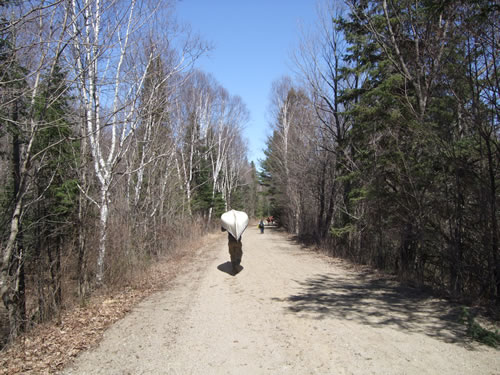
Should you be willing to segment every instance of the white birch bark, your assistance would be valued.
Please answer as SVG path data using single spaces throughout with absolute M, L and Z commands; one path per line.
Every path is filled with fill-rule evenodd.
M 130 144 L 129 139 L 137 126 L 136 103 L 145 78 L 147 66 L 131 66 L 125 64 L 125 59 L 130 59 L 132 51 L 131 40 L 147 19 L 136 10 L 136 0 L 127 3 L 107 3 L 105 8 L 100 0 L 71 0 L 73 38 L 75 42 L 73 46 L 73 56 L 76 57 L 74 76 L 80 90 L 82 105 L 86 112 L 86 131 L 93 161 L 95 174 L 100 186 L 100 194 L 98 203 L 100 215 L 99 245 L 96 274 L 97 283 L 102 284 L 104 276 L 108 219 L 111 200 L 111 188 L 114 181 L 116 167 L 127 152 Z M 120 16 L 127 21 L 123 24 L 112 23 L 109 12 L 121 12 Z M 105 144 L 109 140 L 109 150 L 105 150 Z M 102 99 L 107 103 L 106 108 L 101 105 Z M 111 132 L 102 133 L 103 128 L 109 129 Z M 112 96 L 103 93 L 105 92 L 113 92 Z
M 227 94 L 225 90 L 221 90 L 220 99 L 219 112 L 213 139 L 214 143 L 210 147 L 210 152 L 212 168 L 213 187 L 212 190 L 212 199 L 215 198 L 216 193 L 221 192 L 225 199 L 225 208 L 228 209 L 228 201 L 230 198 L 231 188 L 227 189 L 227 182 L 232 180 L 232 176 L 224 176 L 225 173 L 236 171 L 234 168 L 224 168 L 224 166 L 237 165 L 246 154 L 246 147 L 243 147 L 241 142 L 238 142 L 242 127 L 248 121 L 248 112 L 245 106 L 239 97 L 232 97 Z M 210 208 L 208 220 L 210 222 L 212 215 L 212 208 Z M 241 149 L 236 149 L 239 145 Z
M 196 158 L 206 157 L 203 155 L 199 155 L 201 143 L 206 136 L 209 122 L 211 108 L 212 96 L 207 78 L 201 72 L 196 72 L 185 84 L 182 89 L 182 95 L 177 99 L 175 109 L 176 127 L 178 135 L 177 141 L 178 145 L 176 160 L 178 175 L 182 183 L 186 200 L 186 207 L 188 215 L 192 216 L 192 201 L 193 191 L 197 188 L 194 184 L 194 173 L 196 166 Z

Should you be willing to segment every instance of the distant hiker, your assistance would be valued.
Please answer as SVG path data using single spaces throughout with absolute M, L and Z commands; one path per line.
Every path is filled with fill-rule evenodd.
M 221 231 L 228 231 L 228 244 L 231 262 L 233 270 L 236 273 L 241 262 L 242 254 L 242 246 L 241 237 L 248 224 L 248 218 L 247 214 L 241 211 L 232 210 L 221 215 Z
M 261 219 L 258 226 L 262 235 L 264 232 L 264 221 Z

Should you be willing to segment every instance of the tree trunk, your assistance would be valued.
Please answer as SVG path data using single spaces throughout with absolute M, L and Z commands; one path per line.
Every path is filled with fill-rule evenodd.
M 51 312 L 58 314 L 61 306 L 62 301 L 62 297 L 60 281 L 61 277 L 60 270 L 61 268 L 60 257 L 62 237 L 58 236 L 55 240 L 53 245 L 54 249 L 53 250 L 51 245 L 47 246 L 47 251 L 49 263 L 50 279 L 51 303 L 53 311 Z
M 498 241 L 499 243 L 498 235 L 499 227 L 497 217 L 496 198 L 497 194 L 496 190 L 495 169 L 493 158 L 493 151 L 491 147 L 490 139 L 485 137 L 488 160 L 489 188 L 490 211 L 491 229 L 491 247 L 492 257 L 494 265 L 495 295 L 496 304 L 500 306 L 500 259 Z
M 320 180 L 318 184 L 319 192 L 318 190 L 319 200 L 319 208 L 317 218 L 317 240 L 320 241 L 324 238 L 325 228 L 324 218 L 325 208 L 325 203 L 326 175 L 325 177 L 326 169 L 326 162 L 322 166 L 320 176 Z
M 77 264 L 78 286 L 78 293 L 80 298 L 85 298 L 89 290 L 88 283 L 87 267 L 86 244 L 86 235 L 84 217 L 88 207 L 87 208 L 86 199 L 80 191 L 79 201 L 78 220 L 78 260 Z
M 27 159 L 21 164 L 21 158 L 20 141 L 18 135 L 14 133 L 13 138 L 13 156 L 14 202 L 14 208 L 11 219 L 9 236 L 6 242 L 2 256 L 2 261 L 0 271 L 0 295 L 4 304 L 8 311 L 11 338 L 17 337 L 19 333 L 23 331 L 25 319 L 24 268 L 24 254 L 19 242 L 21 227 L 21 216 L 23 208 L 23 201 L 26 190 L 27 166 Z M 32 138 L 27 146 L 27 154 L 29 154 L 33 140 Z M 17 106 L 15 107 L 13 119 L 17 121 Z
M 413 225 L 409 223 L 406 223 L 401 234 L 400 257 L 400 263 L 399 261 L 400 268 L 399 272 L 402 277 L 406 279 L 410 277 L 412 272 L 412 266 L 414 262 L 416 254 L 415 247 L 413 232 Z
M 107 233 L 108 215 L 109 201 L 108 190 L 106 186 L 102 186 L 101 189 L 100 216 L 100 225 L 99 246 L 97 264 L 96 276 L 96 280 L 98 285 L 102 285 L 104 276 L 104 264 L 106 249 L 106 241 Z

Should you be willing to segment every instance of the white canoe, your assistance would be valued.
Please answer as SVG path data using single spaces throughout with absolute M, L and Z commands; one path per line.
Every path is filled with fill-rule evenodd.
M 222 227 L 228 231 L 231 235 L 237 239 L 239 239 L 247 227 L 249 222 L 248 216 L 245 212 L 233 210 L 231 210 L 221 215 Z

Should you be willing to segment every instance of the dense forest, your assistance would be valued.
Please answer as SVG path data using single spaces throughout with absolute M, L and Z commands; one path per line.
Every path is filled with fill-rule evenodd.
M 325 1 L 314 32 L 305 33 L 293 57 L 298 77 L 284 77 L 273 83 L 271 98 L 272 131 L 259 169 L 247 160 L 243 129 L 250 116 L 242 99 L 229 93 L 209 74 L 194 68 L 198 58 L 212 48 L 188 28 L 175 24 L 170 1 L 105 1 L 96 0 L 22 1 L 0 1 L 0 296 L 12 339 L 32 324 L 55 318 L 69 299 L 83 299 L 101 287 L 119 284 L 132 273 L 171 253 L 184 239 L 200 236 L 218 224 L 216 218 L 228 208 L 244 210 L 251 216 L 273 215 L 287 231 L 336 255 L 392 273 L 409 283 L 435 288 L 450 297 L 500 306 L 499 199 L 500 170 L 499 85 L 498 63 L 500 6 L 493 0 L 455 1 L 409 1 L 367 0 Z
M 400 279 L 415 285 L 430 287 L 452 298 L 500 306 L 499 199 L 500 168 L 499 67 L 500 8 L 497 1 L 431 1 L 349 0 L 344 4 L 334 4 L 323 11 L 316 32 L 304 35 L 293 59 L 300 74 L 297 80 L 285 77 L 275 82 L 272 93 L 273 133 L 269 138 L 261 178 L 272 206 L 272 212 L 287 230 L 302 240 L 315 243 L 334 255 L 396 274 Z
M 256 167 L 246 159 L 246 144 L 241 132 L 248 119 L 248 112 L 241 98 L 230 94 L 208 74 L 194 69 L 194 62 L 211 47 L 186 28 L 174 24 L 171 3 L 163 1 L 124 1 L 72 0 L 68 1 L 1 1 L 0 6 L 0 224 L 0 294 L 3 300 L 0 317 L 7 316 L 10 338 L 16 337 L 31 324 L 54 318 L 71 298 L 83 300 L 99 287 L 120 284 L 133 272 L 170 253 L 186 239 L 196 238 L 214 226 L 216 217 L 229 208 L 241 209 L 255 215 L 257 191 Z

